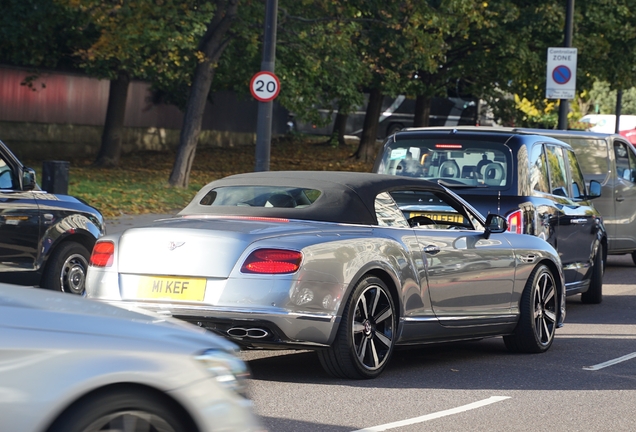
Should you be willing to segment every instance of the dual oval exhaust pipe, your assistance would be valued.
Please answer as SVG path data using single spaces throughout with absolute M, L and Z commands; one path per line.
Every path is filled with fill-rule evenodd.
M 233 328 L 228 329 L 226 333 L 230 336 L 234 338 L 262 339 L 270 335 L 270 334 L 266 329 L 258 328 L 231 327 Z

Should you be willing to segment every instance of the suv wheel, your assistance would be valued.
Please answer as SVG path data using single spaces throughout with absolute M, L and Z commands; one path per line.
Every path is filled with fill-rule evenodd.
M 54 250 L 48 261 L 41 285 L 44 288 L 80 295 L 84 294 L 86 276 L 90 254 L 84 246 L 78 243 L 70 242 L 62 244 Z

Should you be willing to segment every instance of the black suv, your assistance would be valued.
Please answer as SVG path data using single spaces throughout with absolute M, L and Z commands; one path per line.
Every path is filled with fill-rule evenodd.
M 591 180 L 588 191 L 582 173 L 572 148 L 562 141 L 534 133 L 505 128 L 467 127 L 441 128 L 414 128 L 402 130 L 387 138 L 373 168 L 376 173 L 410 176 L 436 181 L 454 191 L 485 215 L 492 213 L 507 216 L 508 231 L 542 237 L 557 250 L 562 261 L 567 295 L 581 293 L 583 303 L 600 303 L 602 299 L 602 278 L 607 249 L 607 234 L 600 215 L 589 200 L 600 196 L 601 184 Z M 406 217 L 420 216 L 417 212 Z
M 80 200 L 71 196 L 50 194 L 40 190 L 36 182 L 34 170 L 24 166 L 0 140 L 0 282 L 39 287 L 77 294 L 84 294 L 85 278 L 91 251 L 97 238 L 105 234 L 104 221 L 99 211 Z

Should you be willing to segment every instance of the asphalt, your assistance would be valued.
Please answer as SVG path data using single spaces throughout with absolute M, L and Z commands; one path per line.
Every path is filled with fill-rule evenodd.
M 140 215 L 123 215 L 116 218 L 106 219 L 106 234 L 115 234 L 123 231 L 129 228 L 150 225 L 153 221 L 174 216 L 176 214 L 144 214 Z

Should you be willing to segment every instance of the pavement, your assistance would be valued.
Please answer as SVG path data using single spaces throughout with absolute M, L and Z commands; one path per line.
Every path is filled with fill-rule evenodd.
M 130 215 L 125 215 L 115 218 L 109 218 L 105 220 L 106 224 L 106 234 L 115 234 L 123 231 L 129 228 L 150 225 L 153 221 L 174 216 L 176 213 L 172 214 L 152 214 Z

